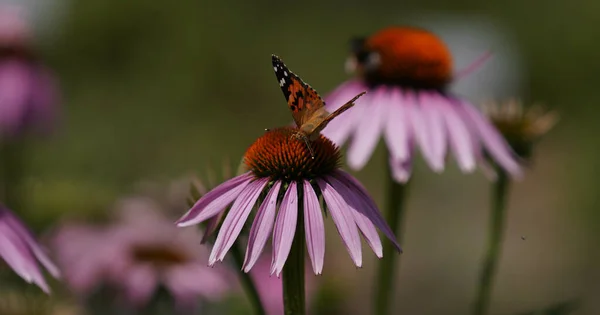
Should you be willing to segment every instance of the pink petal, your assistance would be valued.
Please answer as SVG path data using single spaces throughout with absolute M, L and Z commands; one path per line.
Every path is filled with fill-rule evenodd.
M 309 181 L 304 181 L 303 184 L 304 208 L 303 206 L 307 249 L 311 260 L 314 273 L 318 275 L 322 273 L 324 261 L 325 247 L 325 234 L 323 218 L 318 198 Z
M 17 131 L 16 129 L 20 127 L 23 122 L 24 116 L 27 110 L 29 94 L 31 91 L 31 72 L 30 65 L 16 59 L 10 59 L 0 62 L 0 133 L 7 132 L 11 133 Z
M 235 241 L 242 229 L 261 192 L 268 182 L 268 178 L 261 178 L 251 182 L 240 194 L 238 198 L 236 199 L 222 225 L 210 255 L 209 260 L 209 265 L 213 265 L 218 260 L 222 261 L 228 251 Z
M 297 183 L 292 181 L 287 190 L 282 201 L 275 225 L 275 229 L 273 235 L 273 247 L 274 247 L 272 264 L 271 269 L 271 274 L 275 273 L 279 277 L 290 251 L 295 235 L 298 213 L 298 200 Z
M 354 107 L 332 120 L 322 132 L 324 135 L 338 145 L 342 145 L 347 139 L 359 123 L 362 117 L 362 114 L 370 104 L 365 101 L 365 97 L 363 96 L 356 101 Z M 358 94 L 366 90 L 367 90 L 363 84 L 356 81 L 351 81 L 343 84 L 334 91 L 331 96 L 325 98 L 328 111 L 334 111 Z
M 259 258 L 265 246 L 272 231 L 277 207 L 277 200 L 282 181 L 276 181 L 265 198 L 258 211 L 251 228 L 243 268 L 245 272 L 249 272 Z
M 328 183 L 324 180 L 318 178 L 317 182 L 320 188 L 332 218 L 343 241 L 353 261 L 357 267 L 362 267 L 362 252 L 359 233 L 352 215 L 349 211 L 349 207 L 340 194 Z
M 391 88 L 390 94 L 387 106 L 388 107 L 387 120 L 384 131 L 385 138 L 388 149 L 393 159 L 398 160 L 405 160 L 409 158 L 410 154 L 409 138 L 412 136 L 409 133 L 407 114 L 401 98 L 401 91 L 397 88 Z
M 506 141 L 501 135 L 486 118 L 471 105 L 465 102 L 459 102 L 457 105 L 461 108 L 466 118 L 470 120 L 474 127 L 478 130 L 481 137 L 482 143 L 490 154 L 496 161 L 499 164 L 514 177 L 519 178 L 522 176 L 522 171 L 520 166 L 514 157 L 512 150 Z
M 422 110 L 422 106 L 416 96 L 413 92 L 407 91 L 404 100 L 408 118 L 410 125 L 412 128 L 412 133 L 416 142 L 419 146 L 421 152 L 427 162 L 431 168 L 434 168 L 435 164 L 430 146 L 430 142 L 429 127 L 424 117 Z
M 208 240 L 208 239 L 217 229 L 221 220 L 225 214 L 225 213 L 226 212 L 222 211 L 216 215 L 210 218 L 206 221 L 206 225 L 205 230 L 203 236 L 201 240 L 201 244 L 205 244 Z
M 397 182 L 402 183 L 407 183 L 410 178 L 412 170 L 412 162 L 410 159 L 406 161 L 395 160 L 391 157 L 389 159 L 389 163 L 391 170 L 393 179 Z
M 363 97 L 369 98 L 364 102 L 369 104 L 368 111 L 362 116 L 354 134 L 354 138 L 348 150 L 348 163 L 350 167 L 356 170 L 362 169 L 372 154 L 379 140 L 380 135 L 384 126 L 384 122 L 388 113 L 386 87 L 379 87 L 376 91 Z
M 177 299 L 187 301 L 191 301 L 201 297 L 208 300 L 216 300 L 221 299 L 229 287 L 224 276 L 214 269 L 195 263 L 189 263 L 181 266 L 176 266 L 165 271 L 165 284 Z
M 138 264 L 130 267 L 126 274 L 126 279 L 124 279 L 123 284 L 125 287 L 127 297 L 134 303 L 137 305 L 144 305 L 150 300 L 157 286 L 158 282 L 156 271 L 149 264 L 143 265 Z
M 365 238 L 367 242 L 378 258 L 383 257 L 382 250 L 382 244 L 374 225 L 365 213 L 365 209 L 361 209 L 364 207 L 359 200 L 360 197 L 358 192 L 350 190 L 344 183 L 332 176 L 329 176 L 325 178 L 333 187 L 339 193 L 349 206 L 349 210 L 353 216 L 355 222 Z
M 397 242 L 394 233 L 385 221 L 372 198 L 371 198 L 362 184 L 349 174 L 341 170 L 336 170 L 334 176 L 337 178 L 345 185 L 348 187 L 348 191 L 356 194 L 356 198 L 349 198 L 355 209 L 362 212 L 372 222 L 381 230 L 396 247 L 398 251 L 402 251 L 399 244 Z M 358 204 L 354 204 L 354 202 L 358 202 Z
M 197 224 L 215 215 L 222 210 L 239 196 L 240 192 L 251 182 L 253 177 L 250 172 L 246 173 L 233 178 L 221 184 L 199 199 L 189 211 L 177 221 L 178 226 L 182 227 Z
M 474 171 L 475 165 L 475 153 L 478 149 L 475 148 L 477 144 L 469 132 L 467 127 L 459 115 L 456 111 L 455 105 L 447 101 L 438 102 L 434 104 L 443 115 L 442 116 L 445 122 L 451 147 L 456 157 L 456 159 L 461 169 L 466 172 Z
M 429 129 L 431 154 L 431 159 L 433 164 L 432 168 L 436 171 L 442 171 L 444 168 L 444 162 L 447 148 L 446 137 L 446 133 L 444 128 L 442 114 L 437 108 L 436 104 L 444 100 L 436 93 L 430 93 L 424 92 L 419 94 L 423 117 Z

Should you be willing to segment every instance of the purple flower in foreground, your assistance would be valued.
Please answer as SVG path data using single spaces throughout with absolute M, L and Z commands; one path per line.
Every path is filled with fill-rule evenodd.
M 226 278 L 228 274 L 220 268 L 213 269 L 206 266 L 205 258 L 208 254 L 204 249 L 198 247 L 199 235 L 195 229 L 182 230 L 172 225 L 172 221 L 160 215 L 160 207 L 150 199 L 142 198 L 125 199 L 121 205 L 123 217 L 121 221 L 108 227 L 97 227 L 82 225 L 68 225 L 60 229 L 54 241 L 59 263 L 64 267 L 66 282 L 79 294 L 85 297 L 103 284 L 121 291 L 129 302 L 138 306 L 143 306 L 150 300 L 160 285 L 164 286 L 181 307 L 192 307 L 199 297 L 209 300 L 219 299 L 229 288 Z
M 356 71 L 359 77 L 344 83 L 326 97 L 328 110 L 332 111 L 343 104 L 347 98 L 366 90 L 371 91 L 356 102 L 356 106 L 330 123 L 323 133 L 333 141 L 340 145 L 352 138 L 348 153 L 348 165 L 354 169 L 360 169 L 366 164 L 379 141 L 380 136 L 384 137 L 389 153 L 389 161 L 395 180 L 405 183 L 410 177 L 415 147 L 419 147 L 428 165 L 437 173 L 444 170 L 448 147 L 452 150 L 460 168 L 466 172 L 474 171 L 477 161 L 484 166 L 486 154 L 511 175 L 519 178 L 521 170 L 510 147 L 494 127 L 476 108 L 466 101 L 450 95 L 445 89 L 453 81 L 452 68 L 452 56 L 442 41 L 430 32 L 410 27 L 389 27 L 367 38 L 353 41 L 353 54 L 348 60 L 347 66 L 349 70 Z
M 34 128 L 45 131 L 51 128 L 55 117 L 56 106 L 58 101 L 58 94 L 55 80 L 50 73 L 36 58 L 31 48 L 31 30 L 19 11 L 11 7 L 0 8 L 0 138 L 14 136 L 30 128 Z
M 50 290 L 39 267 L 38 262 L 55 278 L 59 277 L 59 271 L 51 261 L 40 246 L 34 239 L 33 235 L 21 221 L 8 209 L 0 204 L 0 255 L 9 266 L 21 277 L 29 283 L 33 283 L 39 286 L 45 292 L 49 294 Z
M 304 142 L 292 136 L 296 129 L 285 127 L 267 131 L 245 152 L 244 163 L 250 171 L 226 181 L 200 198 L 194 205 L 178 222 L 179 226 L 194 225 L 217 217 L 227 209 L 209 259 L 209 265 L 222 260 L 241 232 L 253 209 L 258 207 L 250 230 L 243 270 L 249 272 L 260 256 L 272 232 L 273 252 L 270 274 L 280 275 L 291 248 L 298 219 L 304 220 L 307 247 L 314 273 L 322 274 L 325 250 L 325 236 L 321 197 L 326 205 L 325 211 L 331 216 L 355 265 L 360 267 L 362 263 L 362 254 L 359 230 L 377 256 L 382 257 L 382 247 L 376 226 L 400 249 L 392 232 L 381 216 L 374 202 L 360 183 L 347 173 L 339 169 L 340 157 L 339 149 L 329 140 L 322 136 L 311 143 L 315 158 L 311 159 L 311 153 Z

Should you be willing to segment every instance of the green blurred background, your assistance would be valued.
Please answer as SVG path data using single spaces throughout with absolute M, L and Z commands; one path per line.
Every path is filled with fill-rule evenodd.
M 139 180 L 169 181 L 192 172 L 202 175 L 208 166 L 218 167 L 226 157 L 236 162 L 263 129 L 287 124 L 291 119 L 270 65 L 270 54 L 275 53 L 323 95 L 348 78 L 343 69 L 350 36 L 369 34 L 385 26 L 410 23 L 430 27 L 444 35 L 445 27 L 463 23 L 462 30 L 478 30 L 478 26 L 468 27 L 471 21 L 484 24 L 502 34 L 499 42 L 470 51 L 476 56 L 488 50 L 510 52 L 498 55 L 496 71 L 510 72 L 501 83 L 510 87 L 492 87 L 494 71 L 485 71 L 486 77 L 467 76 L 460 82 L 474 102 L 484 98 L 522 97 L 526 102 L 540 101 L 561 113 L 561 123 L 541 143 L 525 179 L 513 186 L 505 241 L 492 304 L 493 314 L 515 314 L 575 298 L 584 298 L 580 314 L 600 314 L 600 308 L 594 300 L 600 292 L 597 246 L 598 200 L 599 101 L 598 97 L 600 2 L 579 0 L 569 1 L 465 0 L 455 1 L 217 1 L 75 0 L 38 11 L 42 15 L 59 11 L 53 22 L 39 26 L 39 51 L 61 80 L 63 95 L 62 125 L 52 137 L 31 142 L 27 158 L 23 209 L 25 220 L 41 230 L 63 218 L 102 216 L 118 197 L 131 192 Z M 419 161 L 411 191 L 395 306 L 399 314 L 465 314 L 470 309 L 487 229 L 489 183 L 481 173 L 461 175 L 452 161 L 443 175 L 435 175 Z M 329 282 L 349 314 L 369 314 L 375 256 L 366 251 L 365 268 L 355 270 L 330 222 L 324 279 Z M 383 205 L 384 155 L 381 147 L 358 176 Z M 448 42 L 452 47 L 469 49 L 469 41 Z M 488 97 L 475 92 L 490 91 Z

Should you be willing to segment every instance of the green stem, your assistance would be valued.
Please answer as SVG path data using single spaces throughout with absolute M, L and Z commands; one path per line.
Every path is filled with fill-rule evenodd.
M 0 202 L 2 203 L 14 211 L 20 211 L 21 208 L 19 192 L 21 183 L 23 166 L 22 152 L 23 148 L 18 141 L 9 141 L 1 144 L 0 152 L 1 166 L 0 175 L 1 173 L 1 191 Z
M 375 314 L 380 315 L 385 315 L 390 313 L 390 301 L 394 292 L 394 281 L 398 267 L 396 260 L 398 256 L 395 252 L 396 250 L 393 244 L 387 238 L 383 242 L 383 252 L 386 256 L 381 260 L 377 274 L 377 285 L 375 293 Z M 385 214 L 386 220 L 392 230 L 401 244 L 403 235 L 403 222 L 405 211 L 404 205 L 407 191 L 407 184 L 401 184 L 396 182 L 393 178 L 389 163 L 385 163 L 388 165 L 387 202 L 386 206 L 387 210 Z
M 305 239 L 303 209 L 300 203 L 298 214 L 298 219 L 294 238 L 288 258 L 283 269 L 283 294 L 285 315 L 305 315 L 305 268 L 304 264 L 305 260 L 304 253 Z
M 506 204 L 510 182 L 507 174 L 501 168 L 496 168 L 498 176 L 497 180 L 492 187 L 492 211 L 490 220 L 487 250 L 483 262 L 483 266 L 480 275 L 477 293 L 473 311 L 473 315 L 483 315 L 488 313 L 495 272 L 496 272 L 503 237 L 505 217 Z
M 242 269 L 244 258 L 243 260 L 242 249 L 240 243 L 236 242 L 232 247 L 231 252 L 238 271 L 238 275 L 241 281 L 243 287 L 251 303 L 253 308 L 256 315 L 264 315 L 265 311 L 260 299 L 260 297 L 256 288 L 253 281 L 248 273 L 245 273 Z

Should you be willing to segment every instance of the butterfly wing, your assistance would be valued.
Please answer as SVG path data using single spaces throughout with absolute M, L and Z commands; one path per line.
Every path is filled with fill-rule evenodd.
M 309 134 L 309 138 L 313 139 L 316 135 L 323 130 L 330 121 L 355 105 L 355 101 L 367 92 L 362 92 L 357 95 L 349 101 L 343 105 L 333 112 L 329 114 L 323 119 L 318 119 L 318 121 L 312 130 L 305 130 Z
M 302 79 L 290 71 L 278 56 L 272 54 L 272 63 L 274 68 L 275 74 L 289 107 L 292 112 L 292 115 L 297 126 L 300 127 L 308 121 L 319 109 L 324 108 L 325 103 L 316 91 L 302 80 Z

